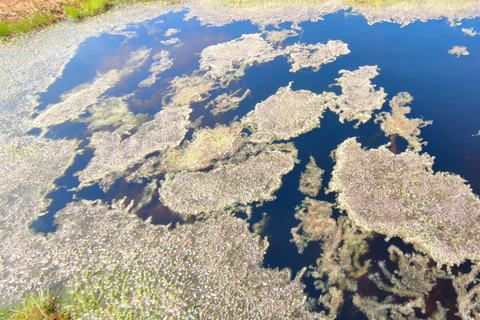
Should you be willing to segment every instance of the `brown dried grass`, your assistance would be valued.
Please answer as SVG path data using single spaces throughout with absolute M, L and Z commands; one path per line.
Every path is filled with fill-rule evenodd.
M 4 20 L 6 22 L 12 22 L 24 19 L 29 17 L 39 12 L 44 13 L 51 14 L 55 16 L 61 17 L 65 17 L 65 13 L 62 9 L 63 6 L 69 2 L 66 0 L 2 0 L 0 3 L 0 20 Z

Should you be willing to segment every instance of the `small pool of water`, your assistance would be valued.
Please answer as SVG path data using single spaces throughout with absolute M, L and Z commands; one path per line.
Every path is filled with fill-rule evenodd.
M 480 137 L 471 136 L 480 130 L 480 37 L 469 37 L 462 33 L 461 28 L 477 27 L 479 19 L 462 21 L 462 26 L 451 27 L 446 19 L 414 23 L 404 27 L 395 24 L 381 23 L 370 26 L 363 17 L 351 15 L 344 11 L 325 16 L 321 21 L 301 23 L 298 35 L 285 40 L 283 46 L 300 42 L 308 44 L 325 43 L 332 38 L 347 43 L 351 53 L 337 58 L 334 62 L 323 65 L 318 73 L 306 68 L 292 74 L 286 57 L 280 56 L 269 62 L 247 68 L 243 76 L 229 85 L 228 90 L 250 89 L 251 93 L 240 104 L 236 110 L 214 116 L 204 106 L 226 90 L 218 89 L 206 100 L 192 105 L 191 121 L 201 119 L 200 127 L 227 124 L 246 115 L 259 103 L 293 81 L 292 90 L 309 90 L 315 93 L 330 91 L 341 94 L 340 86 L 332 86 L 342 69 L 353 70 L 365 65 L 378 65 L 380 74 L 371 81 L 379 88 L 384 87 L 388 100 L 400 92 L 407 91 L 414 97 L 409 117 L 433 120 L 433 124 L 421 129 L 421 137 L 429 143 L 422 150 L 435 157 L 434 170 L 453 172 L 468 180 L 475 194 L 480 194 Z M 175 12 L 138 24 L 132 25 L 126 30 L 135 33 L 132 37 L 105 34 L 86 40 L 66 67 L 62 75 L 40 98 L 39 113 L 49 105 L 62 101 L 62 95 L 82 84 L 92 82 L 97 75 L 122 66 L 133 51 L 144 48 L 152 50 L 147 62 L 105 92 L 102 96 L 119 97 L 131 94 L 126 100 L 132 114 L 146 114 L 151 117 L 162 109 L 163 99 L 173 79 L 183 75 L 192 75 L 199 66 L 200 54 L 206 47 L 238 38 L 242 35 L 261 32 L 258 27 L 248 22 L 238 22 L 220 27 L 205 27 L 195 20 L 184 21 L 185 12 Z M 268 237 L 270 245 L 264 259 L 264 266 L 271 268 L 291 268 L 294 275 L 304 267 L 314 265 L 321 252 L 320 245 L 312 243 L 301 256 L 291 239 L 290 230 L 300 222 L 294 218 L 295 210 L 305 197 L 298 189 L 299 178 L 312 155 L 319 167 L 325 170 L 322 189 L 316 199 L 335 203 L 335 194 L 324 194 L 335 163 L 329 154 L 345 139 L 356 136 L 363 147 L 376 148 L 390 141 L 372 120 L 354 129 L 354 122 L 339 123 L 337 115 L 327 110 L 322 118 L 320 127 L 291 140 L 298 150 L 299 164 L 282 179 L 282 187 L 275 193 L 276 199 L 253 209 L 251 224 L 260 221 L 264 211 L 271 217 L 261 235 Z M 84 123 L 69 123 L 50 128 L 46 136 L 53 139 L 74 138 L 82 140 L 86 151 L 77 157 L 75 162 L 64 177 L 56 181 L 59 189 L 49 195 L 52 200 L 48 214 L 30 226 L 39 232 L 54 232 L 54 214 L 73 199 L 102 199 L 108 202 L 126 196 L 134 199 L 142 193 L 144 185 L 119 181 L 105 194 L 96 184 L 80 191 L 72 191 L 79 183 L 74 173 L 83 169 L 95 152 L 87 144 L 93 133 Z M 167 49 L 173 62 L 172 67 L 158 75 L 159 79 L 151 87 L 138 87 L 138 83 L 149 76 L 154 54 Z M 138 214 L 144 219 L 152 216 L 152 223 L 164 224 L 181 222 L 157 199 Z M 338 319 L 365 319 L 363 314 L 349 310 L 353 306 L 348 301 Z M 373 260 L 388 259 L 387 250 L 374 250 L 376 246 L 389 247 L 375 239 L 371 253 Z M 467 46 L 470 55 L 457 58 L 446 52 L 455 45 Z M 318 294 L 311 278 L 305 280 L 308 294 L 314 298 Z M 401 153 L 407 146 L 406 141 L 398 137 L 397 145 Z M 170 27 L 181 30 L 169 38 L 164 35 Z M 179 42 L 170 45 L 162 42 L 170 38 L 178 38 Z M 392 242 L 400 246 L 404 246 L 398 238 Z M 381 111 L 390 110 L 386 101 Z M 291 24 L 285 23 L 280 27 L 288 29 Z M 451 310 L 448 317 L 454 317 Z

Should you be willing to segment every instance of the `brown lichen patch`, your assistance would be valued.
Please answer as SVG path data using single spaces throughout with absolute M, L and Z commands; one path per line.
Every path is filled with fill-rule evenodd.
M 272 61 L 278 56 L 282 55 L 282 52 L 274 49 L 271 43 L 264 40 L 261 33 L 243 34 L 240 38 L 210 46 L 204 49 L 201 54 L 200 65 L 199 70 L 207 72 L 209 76 L 218 81 L 222 87 L 226 87 L 230 82 L 235 80 L 244 75 L 245 69 L 254 65 Z
M 320 66 L 335 61 L 339 56 L 349 54 L 350 52 L 347 44 L 339 40 L 330 40 L 325 44 L 320 43 L 307 45 L 298 43 L 287 47 L 285 50 L 290 53 L 288 62 L 293 63 L 290 72 L 296 72 L 303 68 L 312 68 L 314 72 L 320 71 Z
M 473 265 L 470 272 L 465 274 L 460 273 L 453 281 L 453 285 L 457 294 L 458 316 L 460 316 L 462 320 L 466 320 L 477 319 L 480 317 L 480 285 L 478 279 L 480 272 L 480 266 L 477 262 L 477 264 Z
M 81 85 L 69 92 L 62 95 L 62 101 L 56 104 L 50 105 L 35 118 L 32 122 L 32 128 L 41 128 L 44 135 L 51 126 L 57 125 L 69 121 L 75 120 L 85 113 L 87 108 L 91 105 L 97 102 L 101 95 L 114 86 L 123 78 L 129 75 L 142 65 L 144 64 L 149 54 L 150 50 L 146 49 L 141 49 L 133 53 L 122 69 L 114 69 L 98 76 L 90 83 Z
M 247 89 L 241 96 L 237 96 L 241 90 L 240 89 L 232 93 L 224 93 L 218 96 L 205 107 L 209 109 L 212 105 L 211 113 L 215 116 L 221 113 L 224 113 L 238 108 L 240 103 L 249 95 L 251 94 L 251 90 Z
M 175 77 L 171 82 L 170 86 L 164 100 L 163 104 L 169 107 L 173 107 L 189 105 L 193 103 L 203 101 L 210 97 L 210 91 L 214 90 L 217 86 L 214 80 L 197 72 L 196 72 L 190 76 Z
M 339 115 L 340 122 L 357 120 L 356 128 L 360 124 L 369 121 L 374 110 L 381 109 L 385 100 L 386 94 L 383 88 L 375 91 L 375 87 L 370 80 L 378 75 L 378 66 L 363 66 L 354 71 L 342 70 L 338 71 L 342 76 L 336 80 L 336 84 L 342 88 L 342 94 L 336 99 L 336 104 L 330 107 L 331 110 Z
M 242 119 L 242 123 L 252 131 L 250 140 L 254 142 L 271 142 L 277 140 L 287 140 L 312 130 L 320 126 L 320 120 L 323 116 L 323 112 L 334 103 L 336 95 L 333 93 L 325 92 L 319 95 L 307 90 L 292 91 L 291 83 L 286 87 L 282 87 L 273 95 L 256 105 L 254 110 L 250 112 Z
M 384 146 L 377 149 L 363 150 L 353 137 L 341 143 L 333 154 L 336 162 L 328 190 L 337 192 L 337 205 L 339 209 L 346 211 L 351 219 L 364 230 L 377 232 L 392 237 L 399 236 L 407 243 L 414 243 L 417 249 L 426 253 L 439 264 L 458 265 L 466 259 L 478 261 L 480 257 L 480 200 L 460 176 L 443 172 L 432 173 L 433 158 L 426 154 L 421 154 L 408 150 L 396 156 Z
M 87 117 L 78 119 L 79 122 L 87 123 L 89 129 L 95 131 L 103 129 L 115 129 L 124 125 L 130 126 L 133 128 L 137 128 L 148 119 L 146 114 L 135 114 L 129 110 L 129 104 L 125 101 L 133 95 L 129 95 L 121 97 L 112 97 L 102 98 L 94 105 L 88 108 L 89 116 Z
M 468 52 L 467 47 L 463 46 L 453 46 L 452 49 L 451 49 L 447 52 L 452 55 L 456 55 L 456 58 L 458 58 L 461 56 L 467 56 L 471 53 Z
M 78 190 L 99 182 L 102 189 L 107 190 L 116 179 L 126 175 L 126 170 L 134 165 L 144 161 L 144 157 L 153 152 L 163 152 L 170 148 L 178 146 L 185 136 L 189 122 L 188 118 L 191 111 L 190 107 L 178 107 L 176 108 L 165 108 L 156 114 L 153 120 L 146 122 L 138 128 L 137 132 L 123 139 L 124 135 L 129 135 L 130 126 L 124 126 L 112 132 L 97 132 L 92 135 L 89 146 L 95 148 L 94 156 L 84 170 L 76 173 L 79 178 L 80 184 Z
M 153 85 L 159 78 L 158 75 L 163 72 L 167 70 L 173 66 L 173 59 L 169 59 L 169 52 L 163 49 L 161 52 L 153 56 L 153 58 L 155 61 L 151 66 L 149 70 L 151 74 L 149 77 L 143 80 L 139 83 L 139 87 L 144 87 Z
M 308 196 L 312 197 L 316 197 L 318 194 L 322 184 L 322 177 L 325 171 L 318 167 L 316 163 L 314 158 L 310 155 L 310 162 L 306 165 L 306 169 L 301 175 L 300 180 L 299 191 Z
M 274 193 L 282 184 L 281 177 L 292 170 L 296 159 L 296 153 L 276 150 L 272 147 L 237 164 L 229 163 L 207 172 L 182 172 L 172 175 L 167 175 L 166 179 L 161 182 L 161 187 L 159 191 L 162 202 L 172 210 L 176 212 L 181 216 L 187 218 L 191 215 L 208 214 L 241 205 L 245 205 L 255 202 L 271 201 L 275 199 Z
M 427 144 L 427 142 L 422 142 L 422 140 L 419 136 L 421 132 L 419 128 L 421 128 L 433 123 L 432 121 L 426 121 L 417 118 L 413 119 L 409 119 L 405 115 L 411 112 L 411 108 L 404 105 L 411 103 L 413 98 L 408 92 L 400 92 L 389 101 L 391 112 L 382 112 L 378 115 L 376 115 L 375 123 L 380 122 L 381 130 L 388 136 L 398 135 L 404 138 L 408 143 L 409 148 L 416 152 L 420 152 L 422 150 L 422 146 Z
M 161 171 L 172 172 L 187 170 L 190 171 L 195 171 L 212 166 L 215 160 L 226 158 L 234 154 L 245 142 L 241 133 L 242 127 L 239 123 L 235 123 L 230 126 L 225 126 L 219 125 L 212 129 L 206 128 L 195 131 L 191 142 L 186 144 L 182 149 L 171 149 L 164 155 L 160 169 Z
M 472 37 L 478 35 L 479 33 L 473 30 L 475 29 L 472 28 L 463 28 L 461 29 L 464 34 Z
M 322 313 L 323 319 L 336 319 L 339 311 L 343 304 L 345 291 L 354 292 L 358 290 L 357 279 L 366 274 L 370 265 L 370 261 L 360 262 L 360 258 L 368 251 L 369 247 L 366 240 L 371 234 L 360 231 L 346 216 L 341 216 L 337 221 L 331 217 L 332 213 L 332 204 L 322 201 L 306 198 L 298 208 L 295 217 L 302 222 L 291 231 L 295 243 L 301 254 L 310 241 L 320 241 L 323 253 L 320 258 L 316 260 L 316 265 L 310 274 L 316 279 L 315 286 L 324 293 L 318 299 L 324 308 L 328 310 L 328 314 Z

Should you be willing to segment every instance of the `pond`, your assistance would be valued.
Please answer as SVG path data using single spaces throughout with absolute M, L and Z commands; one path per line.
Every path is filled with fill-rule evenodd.
M 65 307 L 79 318 L 108 318 L 391 319 L 474 319 L 480 314 L 478 276 L 480 268 L 480 89 L 480 20 L 474 16 L 433 15 L 420 21 L 382 16 L 343 7 L 320 13 L 290 14 L 231 19 L 231 11 L 215 15 L 195 7 L 164 7 L 148 4 L 129 7 L 74 25 L 69 22 L 1 46 L 3 90 L 1 128 L 2 189 L 1 197 L 0 305 L 12 304 L 30 292 L 47 288 L 71 298 Z M 21 66 L 35 46 L 47 44 L 57 42 L 50 49 L 36 48 L 37 58 Z

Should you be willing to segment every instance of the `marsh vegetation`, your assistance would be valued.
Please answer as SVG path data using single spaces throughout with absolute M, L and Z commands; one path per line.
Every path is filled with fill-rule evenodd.
M 469 60 L 480 52 L 473 21 L 462 20 L 476 15 L 479 9 L 468 1 L 445 7 L 442 3 L 259 2 L 224 3 L 220 12 L 216 3 L 192 2 L 169 6 L 153 2 L 114 9 L 97 18 L 61 24 L 54 28 L 0 44 L 0 98 L 0 162 L 0 306 L 31 312 L 76 319 L 189 319 L 349 319 L 471 319 L 479 316 L 480 204 L 475 176 L 478 121 L 478 101 L 476 65 Z M 115 2 L 93 4 L 71 9 L 77 18 L 106 9 Z M 457 59 L 446 52 L 455 44 L 468 44 L 471 55 Z M 425 34 L 432 38 L 420 51 L 416 36 Z M 440 17 L 445 20 L 406 26 L 414 21 Z M 403 26 L 387 24 L 368 26 L 379 21 L 393 21 Z M 466 162 L 453 161 L 460 154 Z M 463 170 L 470 163 L 473 173 Z

